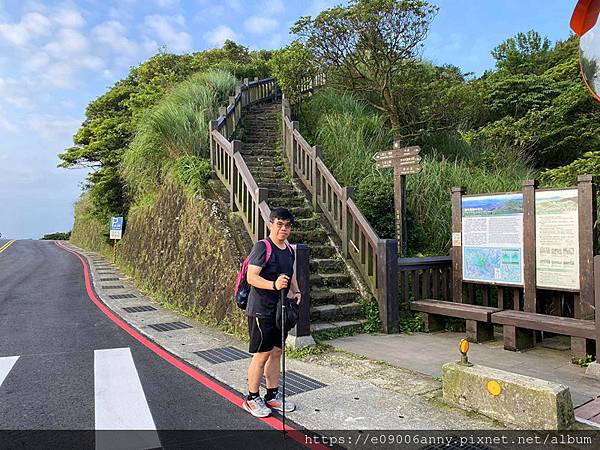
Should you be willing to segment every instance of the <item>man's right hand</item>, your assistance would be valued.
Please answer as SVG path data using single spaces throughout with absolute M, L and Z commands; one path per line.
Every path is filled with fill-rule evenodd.
M 279 276 L 275 282 L 275 287 L 276 285 L 277 290 L 281 290 L 287 288 L 289 281 L 289 277 L 283 274 Z

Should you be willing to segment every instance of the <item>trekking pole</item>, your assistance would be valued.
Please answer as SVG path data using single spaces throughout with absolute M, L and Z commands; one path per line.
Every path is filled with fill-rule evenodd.
M 286 321 L 285 298 L 285 289 L 282 289 L 280 294 L 281 298 L 281 311 L 282 351 L 282 413 L 283 421 L 282 419 L 283 429 L 282 428 L 284 440 L 286 435 L 285 424 L 285 401 L 286 395 L 285 388 L 286 384 L 285 365 L 285 329 Z

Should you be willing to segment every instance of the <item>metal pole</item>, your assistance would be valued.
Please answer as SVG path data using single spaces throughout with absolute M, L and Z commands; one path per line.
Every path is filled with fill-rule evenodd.
M 281 306 L 281 320 L 282 354 L 282 428 L 284 439 L 286 434 L 285 425 L 285 396 L 286 398 L 285 389 L 286 384 L 285 367 L 285 328 L 286 322 L 285 295 L 285 289 L 282 289 L 280 294 Z
M 116 244 L 117 240 L 115 238 L 113 241 L 113 264 L 116 263 Z

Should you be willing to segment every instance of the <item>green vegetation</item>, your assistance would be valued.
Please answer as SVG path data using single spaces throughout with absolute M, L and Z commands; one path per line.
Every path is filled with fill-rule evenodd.
M 169 110 L 169 106 L 165 106 L 150 118 L 147 112 L 180 83 L 193 77 L 197 80 L 204 77 L 205 84 L 212 84 L 212 93 L 222 93 L 226 86 L 218 84 L 224 82 L 232 87 L 232 76 L 239 79 L 270 76 L 269 62 L 272 51 L 252 51 L 231 41 L 226 41 L 222 48 L 190 54 L 175 55 L 161 51 L 140 65 L 131 69 L 127 77 L 119 81 L 103 95 L 89 104 L 86 110 L 86 118 L 74 138 L 74 145 L 59 155 L 61 161 L 60 168 L 87 167 L 94 169 L 88 177 L 85 189 L 89 192 L 87 212 L 104 224 L 112 216 L 126 216 L 133 199 L 132 192 L 126 190 L 121 165 L 124 156 L 139 131 L 154 127 L 153 139 L 157 142 L 161 133 L 160 124 L 166 125 L 172 118 L 175 129 L 169 138 L 162 129 L 164 144 L 175 144 L 183 153 L 178 156 L 192 155 L 202 158 L 207 157 L 206 134 L 207 121 L 199 113 L 195 118 L 200 129 L 191 128 L 194 123 L 192 104 L 185 112 Z M 150 166 L 155 169 L 169 149 L 156 148 L 156 153 L 148 154 Z M 201 178 L 197 163 L 190 163 L 189 159 L 179 165 L 192 167 Z M 178 104 L 175 97 L 171 97 L 171 106 L 184 106 L 185 99 L 180 98 Z M 153 183 L 147 179 L 148 183 L 135 184 L 135 189 L 146 189 Z M 227 77 L 216 75 L 210 80 L 206 78 L 209 71 L 213 73 L 230 73 Z M 198 153 L 186 153 L 197 146 L 204 149 Z M 190 180 L 192 190 L 197 189 L 187 173 L 184 178 Z M 224 97 L 212 99 L 218 107 Z M 201 104 L 198 98 L 194 97 L 197 107 Z M 187 93 L 192 93 L 193 89 L 189 87 Z M 136 199 L 137 205 L 144 200 Z M 207 112 L 206 117 L 215 118 Z M 186 93 L 183 88 L 178 92 Z
M 594 360 L 594 359 L 593 355 L 591 355 L 587 354 L 587 355 L 583 357 L 577 358 L 576 357 L 572 358 L 571 363 L 580 367 L 584 368 L 589 366 Z
M 541 178 L 543 187 L 575 185 L 577 175 L 600 172 L 600 152 L 594 151 L 600 143 L 600 108 L 588 94 L 581 80 L 578 69 L 578 40 L 575 36 L 554 45 L 534 31 L 519 33 L 491 50 L 496 62 L 496 69 L 474 79 L 453 66 L 438 67 L 426 61 L 404 61 L 391 86 L 398 123 L 390 116 L 391 106 L 384 107 L 372 90 L 366 89 L 363 74 L 350 71 L 347 66 L 353 66 L 358 71 L 364 70 L 371 60 L 359 64 L 352 55 L 338 55 L 331 42 L 348 35 L 370 38 L 373 17 L 361 15 L 369 5 L 382 4 L 385 11 L 378 20 L 387 21 L 397 13 L 404 8 L 427 8 L 424 2 L 409 2 L 356 0 L 347 7 L 337 7 L 323 12 L 316 18 L 302 18 L 292 30 L 298 33 L 321 67 L 327 73 L 329 88 L 319 92 L 303 104 L 298 114 L 302 133 L 311 143 L 322 146 L 325 163 L 342 185 L 355 186 L 355 196 L 359 207 L 381 237 L 394 237 L 393 196 L 393 176 L 391 170 L 376 170 L 372 158 L 374 153 L 390 149 L 393 138 L 400 138 L 403 145 L 419 145 L 422 149 L 422 173 L 407 177 L 409 242 L 409 255 L 447 254 L 451 243 L 451 187 L 464 186 L 471 193 L 509 192 L 520 190 L 524 179 Z M 326 29 L 326 23 L 344 23 L 351 18 L 354 22 L 351 31 L 336 28 Z M 382 38 L 381 46 L 386 52 L 389 42 Z M 362 78 L 359 84 L 351 82 L 352 77 Z M 325 37 L 336 34 L 328 45 Z M 327 55 L 337 55 L 338 59 L 328 60 Z M 426 21 L 430 11 L 419 19 Z
M 209 71 L 203 74 L 196 74 L 176 87 L 141 118 L 136 135 L 123 157 L 121 168 L 123 177 L 131 197 L 141 199 L 155 192 L 167 173 L 174 165 L 178 179 L 197 192 L 209 175 L 207 163 L 197 158 L 205 158 L 209 157 L 208 121 L 217 116 L 218 106 L 223 103 L 235 84 L 235 80 L 229 73 Z
M 44 240 L 69 240 L 71 234 L 71 230 L 67 232 L 58 232 L 49 234 L 45 234 L 44 236 L 39 239 Z
M 400 320 L 399 325 L 400 332 L 409 334 L 420 331 L 422 327 L 423 323 L 422 317 L 419 313 L 415 313 L 405 318 Z

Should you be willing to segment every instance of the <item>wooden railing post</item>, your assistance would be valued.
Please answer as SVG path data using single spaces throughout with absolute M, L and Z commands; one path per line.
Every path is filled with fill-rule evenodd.
M 240 140 L 232 140 L 232 147 L 233 155 L 231 163 L 231 178 L 230 205 L 230 209 L 234 212 L 238 211 L 238 209 L 235 201 L 235 197 L 238 190 L 238 174 L 237 165 L 235 159 L 235 154 L 240 152 L 242 144 Z
M 289 155 L 290 154 L 289 162 L 290 166 L 290 174 L 292 178 L 296 176 L 295 172 L 296 156 L 297 151 L 296 150 L 297 143 L 294 137 L 294 131 L 299 129 L 299 121 L 292 121 L 292 128 L 290 132 L 290 137 L 289 141 L 290 149 Z
M 536 287 L 536 235 L 535 212 L 535 193 L 538 183 L 536 180 L 525 180 L 523 183 L 523 247 L 524 287 L 524 312 L 538 313 L 538 309 L 536 297 L 537 290 Z
M 398 319 L 399 321 L 398 289 L 397 281 L 398 267 L 397 240 L 393 239 L 380 239 L 377 246 L 377 286 L 379 310 L 384 332 L 388 334 L 394 333 L 398 333 L 399 329 Z
M 349 258 L 349 226 L 348 228 L 349 219 L 348 221 L 349 216 L 347 208 L 347 202 L 349 198 L 354 199 L 354 187 L 343 187 L 342 209 L 341 213 L 342 221 L 342 253 L 344 258 Z M 317 194 L 320 187 L 321 186 L 317 186 Z
M 321 158 L 322 152 L 321 148 L 316 144 L 313 148 L 314 157 L 310 161 L 311 166 L 309 170 L 312 174 L 312 181 L 310 178 L 310 173 L 307 173 L 307 178 L 310 184 L 310 189 L 311 197 L 313 208 L 317 209 L 317 187 L 316 183 L 317 163 L 317 159 Z
M 215 120 L 210 120 L 209 123 L 209 131 L 210 153 L 210 157 L 211 165 L 214 170 L 216 162 L 214 143 L 214 140 L 212 135 L 212 131 L 217 129 L 217 121 Z
M 315 345 L 311 337 L 310 326 L 310 308 L 311 304 L 310 295 L 310 281 L 309 252 L 309 246 L 305 244 L 295 244 L 295 274 L 299 289 L 302 295 L 302 299 L 300 305 L 298 323 L 289 333 L 293 338 L 295 347 L 299 347 L 307 345 Z
M 462 273 L 463 269 L 462 252 L 462 197 L 465 192 L 465 188 L 461 187 L 452 187 L 452 239 L 453 243 L 452 252 L 452 279 L 453 301 L 459 303 L 463 303 L 463 286 Z M 456 241 L 460 241 L 460 245 L 456 245 Z
M 267 201 L 268 195 L 268 189 L 264 188 L 257 188 L 256 196 L 257 200 L 255 207 L 255 237 L 255 242 L 265 237 L 264 235 L 265 223 L 262 216 L 259 206 L 263 201 Z

